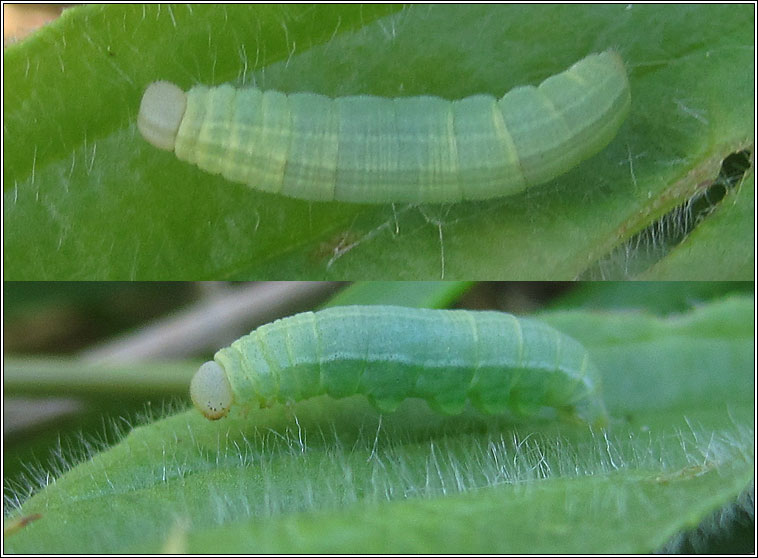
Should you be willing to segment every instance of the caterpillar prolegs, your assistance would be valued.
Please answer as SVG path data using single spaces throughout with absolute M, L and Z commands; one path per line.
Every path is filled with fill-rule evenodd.
M 168 81 L 154 82 L 144 91 L 137 124 L 144 138 L 159 149 L 173 150 L 179 159 L 194 164 L 204 170 L 260 190 L 308 200 L 366 203 L 416 202 L 421 203 L 446 203 L 506 196 L 554 179 L 603 149 L 616 134 L 630 108 L 630 91 L 624 63 L 615 51 L 589 55 L 561 73 L 545 79 L 539 86 L 519 86 L 497 99 L 491 95 L 480 94 L 453 101 L 431 96 L 388 98 L 364 95 L 332 98 L 314 93 L 285 93 L 254 88 L 237 89 L 228 84 L 216 87 L 196 86 L 186 92 Z
M 603 424 L 607 417 L 600 393 L 599 376 L 585 349 L 578 342 L 540 321 L 492 311 L 436 310 L 386 306 L 346 306 L 294 315 L 262 326 L 216 353 L 213 360 L 202 365 L 191 382 L 191 396 L 195 405 L 209 420 L 224 417 L 233 405 L 265 407 L 326 394 L 336 399 L 362 393 L 381 412 L 391 412 L 407 397 L 423 398 L 434 410 L 447 414 L 462 413 L 467 401 L 485 414 L 508 413 L 527 418 L 549 406 L 594 424 Z

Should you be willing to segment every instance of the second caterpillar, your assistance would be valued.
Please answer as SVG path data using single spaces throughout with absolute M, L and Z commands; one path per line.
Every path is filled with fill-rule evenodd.
M 349 306 L 299 314 L 262 326 L 216 353 L 214 360 L 202 365 L 191 382 L 191 394 L 194 404 L 209 420 L 224 417 L 235 404 L 257 408 L 296 401 L 325 394 L 336 399 L 362 393 L 380 412 L 392 412 L 406 397 L 424 398 L 433 410 L 447 414 L 461 414 L 467 402 L 486 414 L 509 413 L 519 417 L 531 417 L 547 406 L 595 425 L 605 425 L 607 417 L 600 391 L 600 376 L 581 344 L 544 323 L 499 312 L 421 309 L 387 306 Z

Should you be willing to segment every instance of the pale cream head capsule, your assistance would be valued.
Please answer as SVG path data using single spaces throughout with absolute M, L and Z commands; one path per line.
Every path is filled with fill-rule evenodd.
M 137 121 L 138 129 L 146 141 L 158 148 L 166 150 L 173 151 L 175 146 L 176 136 L 186 109 L 187 99 L 186 93 L 174 84 L 166 81 L 157 81 L 150 84 L 143 95 Z
M 228 413 L 233 401 L 233 393 L 224 369 L 216 361 L 208 361 L 201 366 L 193 377 L 190 387 L 190 394 L 195 407 L 207 418 L 213 420 L 220 419 Z

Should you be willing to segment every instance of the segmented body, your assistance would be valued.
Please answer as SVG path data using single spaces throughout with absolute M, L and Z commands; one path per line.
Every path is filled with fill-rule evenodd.
M 563 72 L 546 79 L 538 86 L 519 86 L 498 99 L 490 95 L 477 95 L 453 101 L 431 96 L 388 98 L 363 95 L 333 98 L 313 93 L 285 93 L 254 88 L 239 89 L 227 84 L 216 87 L 196 86 L 186 93 L 167 81 L 153 83 L 143 97 L 138 124 L 145 138 L 159 148 L 174 150 L 177 157 L 207 171 L 261 190 L 309 200 L 378 203 L 403 202 L 444 203 L 506 196 L 551 180 L 604 148 L 615 135 L 629 110 L 630 94 L 625 68 L 617 52 L 609 51 L 586 57 Z
M 499 312 L 481 312 L 461 310 L 433 310 L 386 306 L 348 306 L 299 314 L 262 326 L 216 353 L 213 362 L 203 365 L 222 372 L 231 390 L 231 400 L 222 404 L 204 400 L 205 394 L 214 391 L 197 388 L 193 394 L 196 405 L 208 416 L 214 413 L 222 417 L 233 403 L 260 406 L 296 401 L 324 394 L 337 398 L 363 393 L 381 412 L 393 411 L 405 398 L 416 397 L 426 400 L 433 409 L 448 414 L 461 413 L 467 401 L 485 413 L 509 413 L 528 417 L 544 407 L 563 409 L 590 422 L 603 421 L 605 413 L 599 391 L 599 378 L 586 350 L 576 341 L 542 322 Z

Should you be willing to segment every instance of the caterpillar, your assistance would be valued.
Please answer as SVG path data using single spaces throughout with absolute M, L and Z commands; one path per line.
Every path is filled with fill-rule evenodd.
M 346 306 L 298 314 L 264 325 L 217 352 L 213 360 L 203 364 L 192 379 L 190 392 L 194 405 L 211 421 L 225 416 L 234 404 L 256 408 L 293 402 L 325 394 L 337 399 L 361 393 L 381 412 L 392 412 L 407 397 L 423 398 L 433 410 L 446 414 L 460 414 L 468 401 L 479 410 L 488 414 L 508 413 L 517 417 L 531 417 L 547 407 L 594 424 L 605 424 L 606 414 L 600 393 L 599 375 L 586 350 L 576 341 L 540 321 L 492 311 L 438 310 L 385 306 Z
M 629 111 L 631 99 L 626 71 L 620 56 L 614 50 L 587 56 L 565 71 L 544 80 L 539 86 L 519 86 L 499 99 L 485 93 L 453 101 L 431 96 L 388 98 L 362 95 L 332 98 L 314 93 L 285 93 L 254 88 L 237 89 L 228 84 L 215 87 L 195 86 L 186 93 L 170 82 L 158 81 L 148 85 L 141 102 L 137 125 L 144 138 L 155 147 L 175 152 L 176 157 L 206 171 L 260 190 L 307 200 L 364 203 L 416 202 L 421 203 L 446 203 L 506 196 L 554 179 L 601 150 L 613 139 Z

